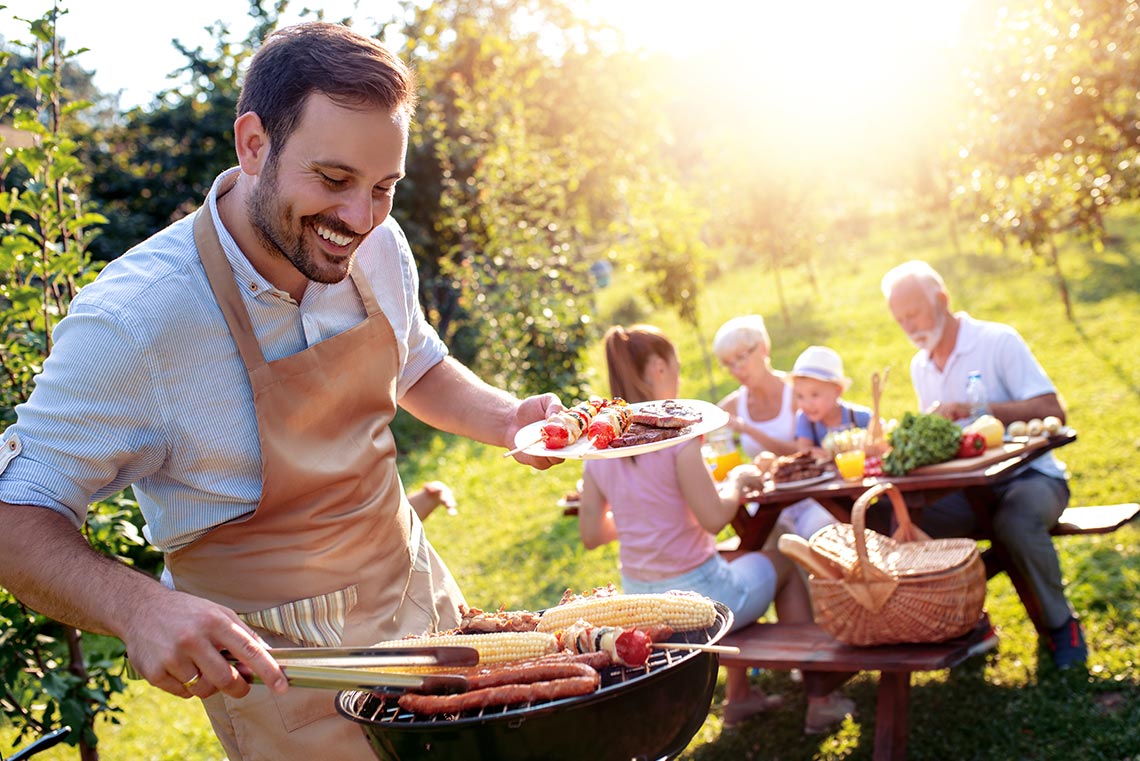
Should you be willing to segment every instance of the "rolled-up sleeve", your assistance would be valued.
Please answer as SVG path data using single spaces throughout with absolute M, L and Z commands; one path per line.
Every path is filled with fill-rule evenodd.
M 124 327 L 99 308 L 76 302 L 67 318 L 55 330 L 53 348 L 27 402 L 17 407 L 18 422 L 4 433 L 5 439 L 17 434 L 23 449 L 0 474 L 0 500 L 8 503 L 47 507 L 69 517 L 78 527 L 85 520 L 89 504 L 116 493 L 159 468 L 164 458 L 161 413 L 154 397 L 145 352 Z

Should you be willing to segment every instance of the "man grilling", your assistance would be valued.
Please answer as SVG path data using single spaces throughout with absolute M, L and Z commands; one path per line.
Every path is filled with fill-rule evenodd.
M 517 429 L 560 408 L 553 394 L 520 400 L 485 384 L 452 358 L 420 311 L 414 262 L 401 229 L 388 217 L 403 169 L 416 88 L 408 68 L 380 44 L 339 25 L 314 22 L 280 30 L 255 54 L 247 73 L 234 126 L 238 166 L 219 175 L 199 211 L 161 231 L 109 265 L 74 301 L 34 392 L 4 435 L 0 493 L 0 583 L 38 611 L 80 628 L 121 637 L 134 667 L 151 683 L 177 696 L 201 698 L 230 759 L 374 759 L 358 727 L 336 715 L 331 691 L 291 689 L 265 646 L 358 645 L 456 625 L 461 596 L 407 501 L 396 468 L 390 423 L 398 403 L 432 427 L 509 447 Z M 147 524 L 147 536 L 166 556 L 165 585 L 93 551 L 78 532 L 89 504 L 133 485 Z M 224 649 L 264 683 L 252 686 L 220 653 Z M 552 461 L 519 457 L 539 469 Z

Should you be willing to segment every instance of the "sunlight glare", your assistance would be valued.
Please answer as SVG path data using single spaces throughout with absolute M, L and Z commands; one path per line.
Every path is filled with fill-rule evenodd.
M 699 66 L 707 66 L 722 98 L 754 102 L 755 117 L 770 129 L 777 120 L 784 134 L 802 140 L 834 139 L 839 132 L 849 139 L 890 132 L 911 117 L 914 109 L 937 105 L 938 87 L 944 72 L 945 51 L 955 45 L 962 16 L 971 0 L 942 0 L 933 3 L 898 0 L 828 1 L 809 3 L 717 0 L 681 5 L 626 0 L 593 5 L 599 17 L 620 29 L 633 46 L 683 57 Z

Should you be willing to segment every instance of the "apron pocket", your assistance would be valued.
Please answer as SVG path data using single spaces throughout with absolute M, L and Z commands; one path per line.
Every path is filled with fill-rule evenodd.
M 337 647 L 341 645 L 346 618 L 357 603 L 358 587 L 354 584 L 344 589 L 254 612 L 239 614 L 239 618 L 251 626 L 269 631 L 308 646 Z
M 261 685 L 255 685 L 246 697 L 238 699 L 220 693 L 221 702 L 204 701 L 213 726 L 228 754 L 235 748 L 241 761 L 278 761 L 285 758 L 363 758 L 367 756 L 351 754 L 348 748 L 355 748 L 363 736 L 358 727 L 337 714 L 335 704 L 337 692 L 333 690 L 290 688 L 285 695 L 277 696 Z M 215 711 L 222 711 L 222 716 L 216 716 Z
M 273 696 L 285 730 L 291 732 L 320 719 L 336 714 L 335 701 L 338 693 L 334 690 L 318 689 L 291 688 L 284 696 Z

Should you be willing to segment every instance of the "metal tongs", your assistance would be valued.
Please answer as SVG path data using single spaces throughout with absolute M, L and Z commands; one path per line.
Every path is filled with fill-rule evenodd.
M 467 689 L 467 680 L 463 675 L 447 674 L 417 674 L 386 671 L 374 671 L 369 669 L 408 668 L 431 666 L 457 667 L 478 665 L 479 653 L 475 648 L 459 646 L 437 646 L 433 647 L 333 648 L 271 648 L 267 651 L 278 661 L 291 686 L 312 688 L 381 690 L 394 688 L 426 693 L 447 693 L 462 692 Z M 237 661 L 230 653 L 224 653 L 230 661 Z

